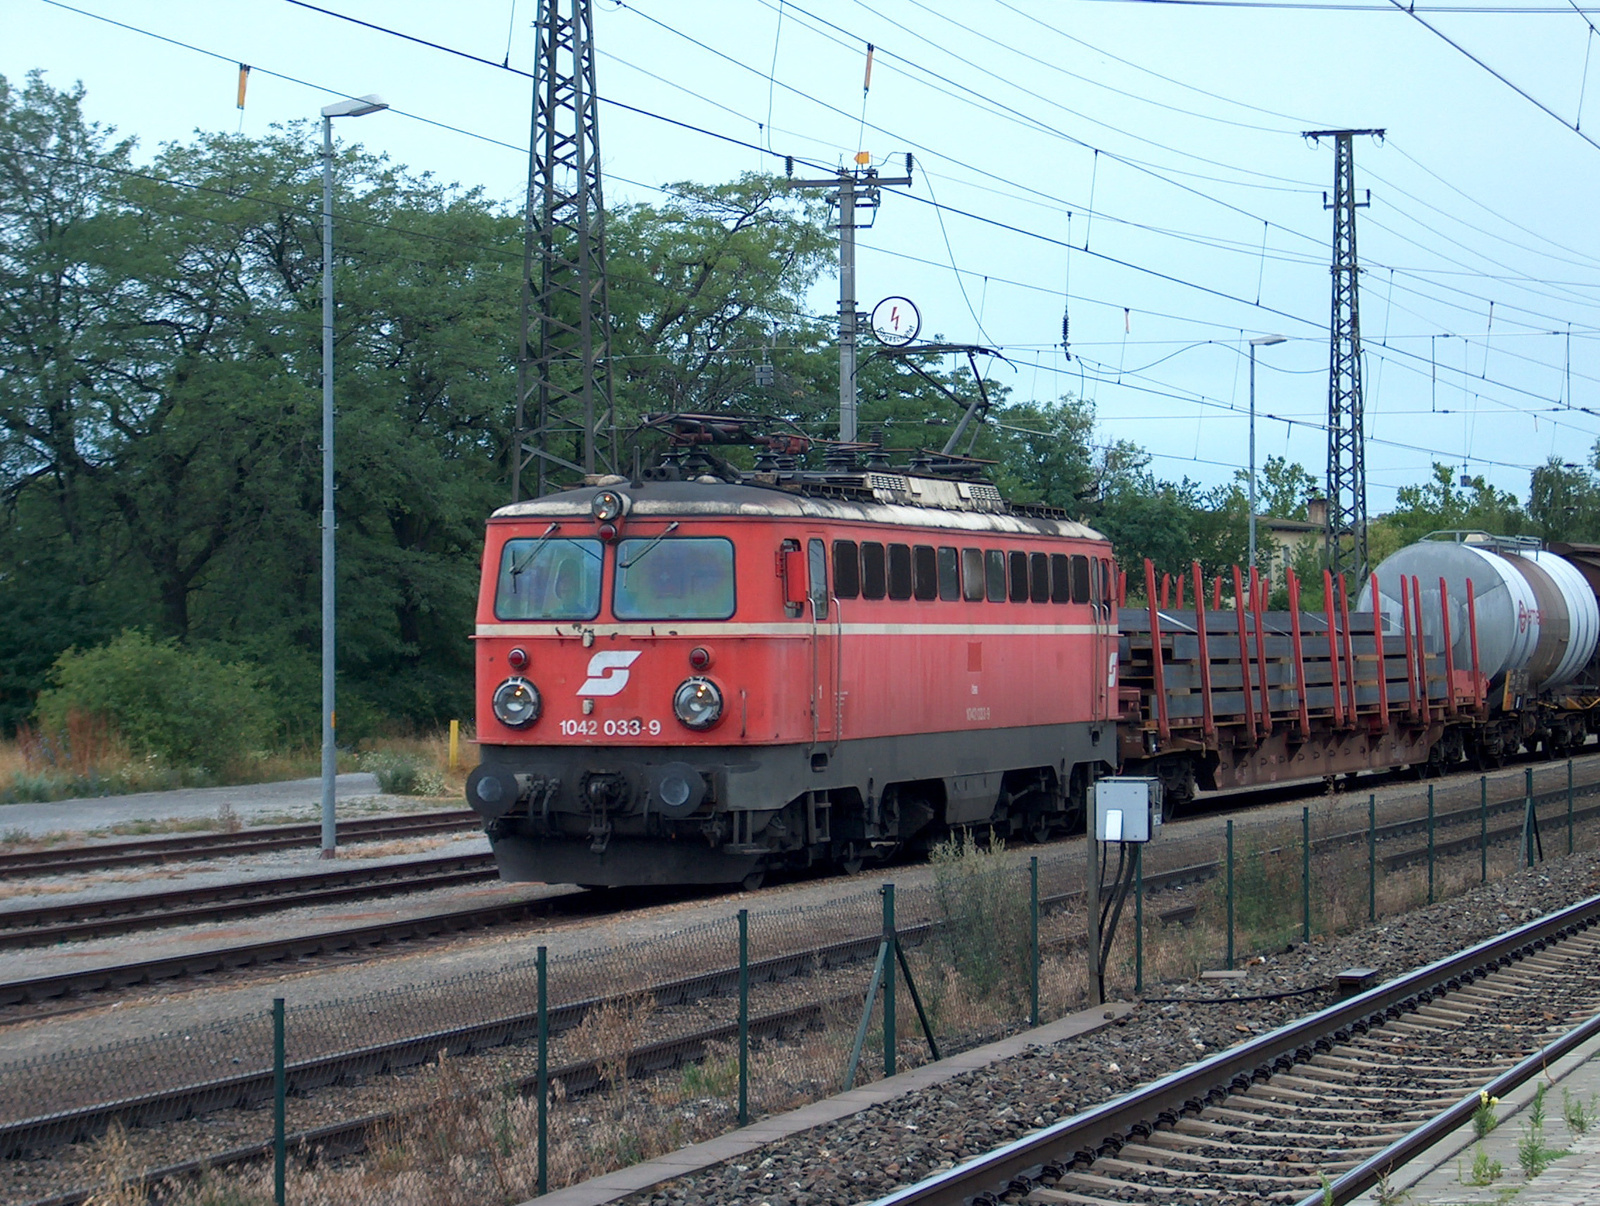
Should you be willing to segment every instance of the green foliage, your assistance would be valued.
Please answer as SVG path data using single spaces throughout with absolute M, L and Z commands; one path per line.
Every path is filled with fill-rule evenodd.
M 444 796 L 448 789 L 441 774 L 424 759 L 403 752 L 379 751 L 362 756 L 360 765 L 362 769 L 371 773 L 376 777 L 380 791 L 386 794 L 422 796 Z
M 739 1068 L 737 1056 L 707 1057 L 704 1061 L 687 1064 L 683 1069 L 681 1079 L 681 1090 L 686 1097 L 693 1099 L 726 1099 L 732 1096 L 738 1087 Z
M 930 854 L 936 911 L 941 922 L 934 942 L 942 967 L 957 974 L 971 992 L 980 997 L 1000 996 L 1014 1006 L 1026 996 L 1030 953 L 1029 902 L 1017 870 L 1004 856 L 1004 845 L 997 840 L 984 847 L 966 830 L 934 847 Z M 929 996 L 936 999 L 942 994 L 930 987 Z
M 1480 1090 L 1479 1103 L 1471 1117 L 1475 1136 L 1480 1140 L 1486 1137 L 1498 1124 L 1496 1109 L 1499 1103 L 1499 1099 L 1488 1094 L 1487 1090 Z
M 1541 1082 L 1534 1092 L 1523 1134 L 1518 1140 L 1517 1149 L 1519 1163 L 1526 1177 L 1532 1178 L 1539 1175 L 1553 1162 L 1566 1153 L 1564 1149 L 1556 1149 L 1546 1142 L 1544 1129 L 1546 1113 L 1545 1098 L 1549 1085 Z
M 1584 1135 L 1594 1124 L 1596 1118 L 1597 1100 L 1593 1094 L 1587 1103 L 1580 1097 L 1564 1086 L 1562 1091 L 1563 1099 L 1563 1117 L 1569 1133 L 1576 1137 Z
M 1475 1149 L 1470 1172 L 1464 1173 L 1458 1169 L 1458 1179 L 1464 1184 L 1481 1187 L 1490 1185 L 1503 1175 L 1503 1165 L 1501 1161 L 1491 1158 L 1481 1144 Z
M 218 772 L 250 752 L 270 743 L 273 736 L 264 726 L 268 708 L 251 669 L 180 647 L 174 639 L 155 640 L 140 630 L 128 630 L 106 645 L 86 651 L 69 650 L 58 658 L 50 673 L 50 685 L 38 698 L 38 718 L 46 732 L 65 732 L 72 712 L 103 718 L 135 754 L 175 768 L 203 768 Z

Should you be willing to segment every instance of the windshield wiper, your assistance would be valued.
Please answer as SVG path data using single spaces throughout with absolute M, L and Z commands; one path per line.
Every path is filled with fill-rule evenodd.
M 652 540 L 634 556 L 626 562 L 619 561 L 618 568 L 622 570 L 630 569 L 637 564 L 663 540 L 680 526 L 679 521 L 672 521 L 664 531 Z
M 525 571 L 532 560 L 560 526 L 558 522 L 553 522 L 535 542 L 531 549 L 511 568 L 510 573 L 513 579 L 513 593 L 517 588 L 516 577 Z

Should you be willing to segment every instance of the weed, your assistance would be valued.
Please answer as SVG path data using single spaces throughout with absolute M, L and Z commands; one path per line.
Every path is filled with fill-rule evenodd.
M 1500 1098 L 1490 1096 L 1485 1088 L 1479 1093 L 1479 1103 L 1472 1116 L 1472 1121 L 1475 1137 L 1481 1141 L 1498 1125 L 1496 1110 Z
M 1531 1178 L 1538 1176 L 1556 1159 L 1565 1154 L 1565 1149 L 1555 1149 L 1546 1143 L 1544 1134 L 1545 1112 L 1545 1096 L 1549 1085 L 1542 1083 L 1536 1088 L 1529 1110 L 1529 1115 L 1524 1132 L 1517 1145 L 1519 1163 L 1526 1177 Z
M 1390 1170 L 1385 1170 L 1379 1177 L 1373 1190 L 1376 1201 L 1382 1206 L 1402 1206 L 1414 1200 L 1410 1192 L 1396 1189 L 1390 1184 Z
M 1569 1089 L 1563 1086 L 1563 1117 L 1569 1133 L 1576 1137 L 1586 1134 L 1596 1120 L 1597 1102 L 1594 1096 L 1586 1103 Z
M 998 840 L 984 847 L 967 831 L 936 846 L 930 854 L 935 904 L 941 923 L 931 949 L 939 964 L 928 992 L 933 1013 L 939 1013 L 949 997 L 981 1000 L 999 996 L 1013 1012 L 1025 993 L 1030 949 L 1027 891 L 1018 891 L 1018 872 Z
M 709 1055 L 703 1061 L 687 1065 L 682 1071 L 681 1090 L 684 1097 L 690 1099 L 720 1099 L 730 1097 L 736 1090 L 738 1085 L 739 1065 L 736 1057 L 715 1058 Z
M 1481 1187 L 1490 1185 L 1503 1175 L 1503 1165 L 1499 1160 L 1491 1158 L 1480 1143 L 1474 1153 L 1471 1169 L 1469 1173 L 1462 1172 L 1458 1161 L 1458 1178 L 1463 1184 Z
M 368 753 L 361 758 L 361 767 L 376 777 L 381 792 L 394 795 L 442 796 L 447 789 L 442 776 L 419 757 L 403 752 L 385 750 Z
M 90 1180 L 97 1187 L 86 1200 L 85 1206 L 145 1206 L 148 1196 L 143 1180 L 135 1166 L 136 1162 L 133 1149 L 120 1122 L 113 1122 L 111 1128 L 91 1145 L 89 1163 Z

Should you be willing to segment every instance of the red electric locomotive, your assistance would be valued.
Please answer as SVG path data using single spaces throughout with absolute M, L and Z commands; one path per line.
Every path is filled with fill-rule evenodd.
M 964 476 L 954 464 L 812 473 L 772 464 L 740 475 L 712 457 L 669 459 L 632 482 L 616 477 L 498 510 L 489 521 L 476 630 L 480 763 L 467 782 L 468 801 L 483 817 L 505 879 L 604 885 L 757 882 L 766 871 L 826 864 L 853 869 L 970 825 L 1041 838 L 1081 823 L 1087 784 L 1116 763 L 1117 643 L 1111 548 L 1098 534 L 1050 508 L 1007 505 L 992 485 Z

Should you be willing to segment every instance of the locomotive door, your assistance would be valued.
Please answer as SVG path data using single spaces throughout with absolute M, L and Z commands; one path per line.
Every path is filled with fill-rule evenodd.
M 1111 577 L 1110 561 L 1094 556 L 1090 561 L 1090 587 L 1094 634 L 1092 640 L 1091 674 L 1092 680 L 1093 719 L 1101 720 L 1113 718 L 1116 699 L 1116 599 Z
M 822 539 L 812 538 L 807 543 L 807 604 L 811 622 L 810 644 L 811 658 L 811 701 L 813 744 L 839 741 L 842 717 L 839 677 L 841 658 L 841 623 L 837 600 L 830 597 L 827 573 L 827 545 Z

